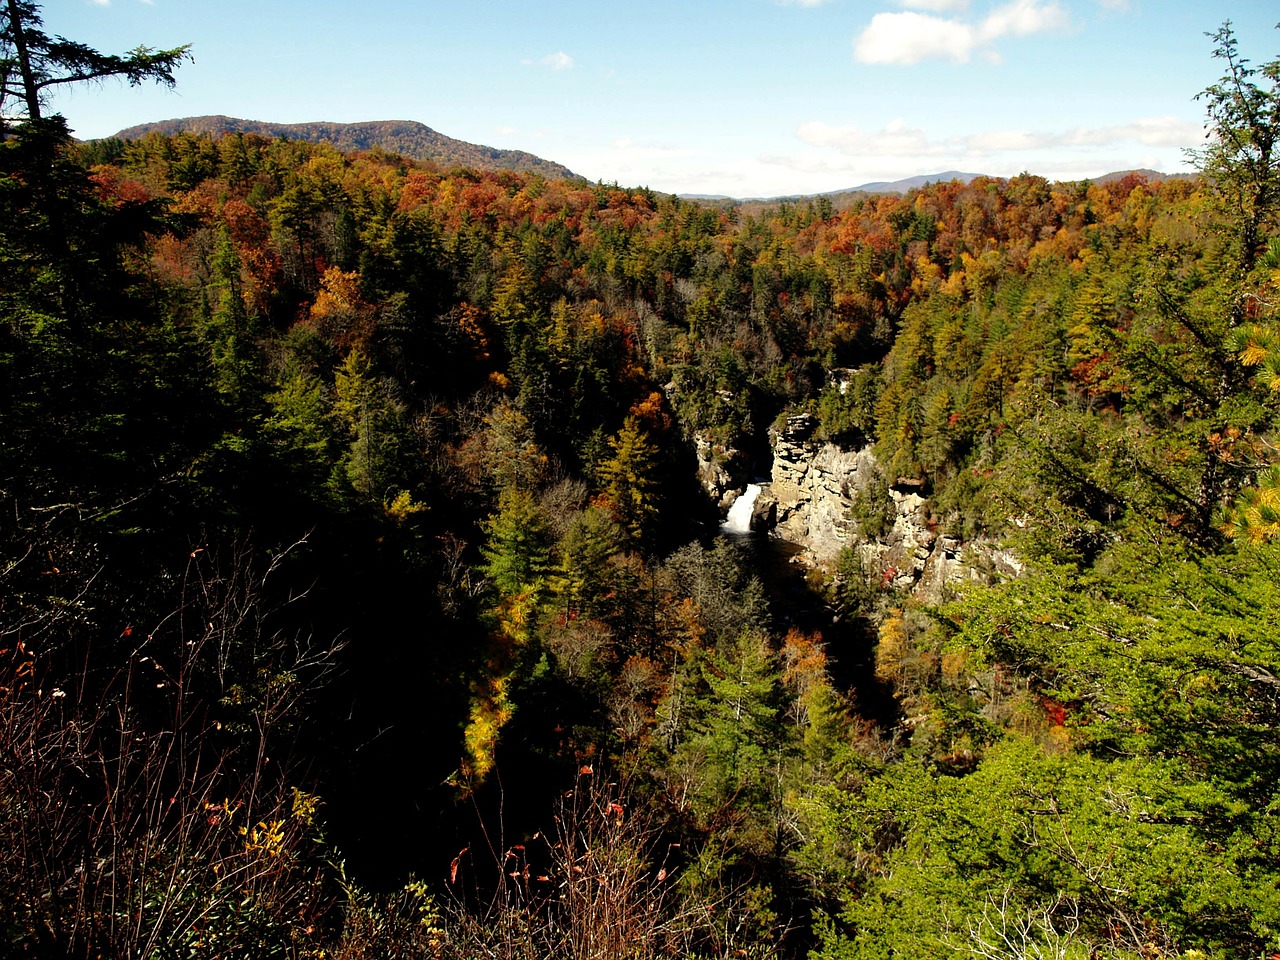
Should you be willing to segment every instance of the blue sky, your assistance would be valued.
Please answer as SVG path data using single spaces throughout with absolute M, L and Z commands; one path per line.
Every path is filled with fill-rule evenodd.
M 1009 176 L 1025 170 L 1054 179 L 1080 179 L 1132 167 L 1186 170 L 1185 151 L 1202 140 L 1204 109 L 1193 97 L 1222 74 L 1207 34 L 1231 18 L 1244 55 L 1258 64 L 1280 57 L 1280 10 L 1273 1 L 1095 0 L 639 0 L 615 5 L 579 0 L 343 0 L 51 0 L 42 6 L 46 29 L 111 52 L 191 43 L 195 61 L 180 68 L 176 91 L 111 84 L 78 90 L 53 102 L 82 138 L 105 136 L 133 123 L 216 113 L 278 122 L 416 119 L 456 139 L 535 152 L 589 178 L 673 192 L 765 196 L 838 190 L 869 182 L 954 170 Z

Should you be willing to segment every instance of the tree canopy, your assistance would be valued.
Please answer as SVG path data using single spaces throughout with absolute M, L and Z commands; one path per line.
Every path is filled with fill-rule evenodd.
M 1254 960 L 1280 952 L 1280 529 L 1276 326 L 1280 273 L 1273 173 L 1275 65 L 1250 68 L 1226 25 L 1214 40 L 1228 75 L 1210 90 L 1205 176 L 1052 183 L 1033 174 L 928 185 L 904 195 L 732 206 L 506 171 L 475 171 L 250 134 L 172 134 L 76 145 L 40 108 L 40 78 L 87 79 L 90 60 L 48 59 L 29 102 L 19 53 L 62 49 L 39 33 L 38 7 L 8 0 L 4 101 L 17 123 L 0 153 L 0 841 L 0 952 L 13 956 L 610 957 L 800 958 L 948 957 Z M 849 474 L 848 548 L 834 563 L 807 567 L 719 534 L 718 506 L 694 477 L 699 461 L 745 483 L 772 449 L 807 470 L 811 451 L 876 461 L 865 487 Z M 962 572 L 928 596 L 885 546 L 910 510 L 921 535 L 908 557 Z M 138 79 L 169 80 L 176 60 L 140 61 Z
M 140 46 L 122 55 L 103 54 L 80 42 L 44 33 L 39 5 L 29 0 L 4 0 L 4 7 L 0 9 L 0 139 L 5 138 L 7 126 L 18 120 L 39 121 L 42 117 L 42 106 L 49 91 L 60 85 L 120 78 L 135 86 L 151 80 L 173 88 L 176 82 L 174 72 L 181 63 L 191 57 L 189 44 L 166 51 Z

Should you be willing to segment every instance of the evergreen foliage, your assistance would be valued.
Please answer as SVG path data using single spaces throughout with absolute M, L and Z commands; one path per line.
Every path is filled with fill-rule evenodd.
M 1053 184 L 1033 176 L 931 185 L 908 194 L 764 209 L 706 206 L 636 190 L 506 172 L 465 171 L 251 135 L 151 134 L 126 144 L 77 145 L 36 105 L 0 145 L 0 839 L 0 938 L 13 956 L 618 956 L 661 956 L 1259 958 L 1280 952 L 1280 663 L 1276 341 L 1275 63 L 1250 67 L 1228 25 L 1213 38 L 1228 74 L 1205 94 L 1212 131 L 1202 179 Z M 976 580 L 932 610 L 892 590 L 893 575 L 850 548 L 834 567 L 842 622 L 793 624 L 690 490 L 692 431 L 763 447 L 768 423 L 799 411 L 818 415 L 822 439 L 873 448 L 882 467 L 850 519 L 866 537 L 888 530 L 902 489 L 924 490 L 941 533 L 1000 541 L 1026 572 Z M 38 8 L 12 0 L 0 44 L 10 98 L 19 38 L 50 57 L 79 49 L 36 37 Z M 131 61 L 140 79 L 167 79 L 182 50 Z

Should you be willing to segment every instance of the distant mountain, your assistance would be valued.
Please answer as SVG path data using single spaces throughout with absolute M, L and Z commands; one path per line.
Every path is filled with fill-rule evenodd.
M 680 194 L 682 199 L 711 202 L 726 201 L 751 205 L 811 200 L 816 197 L 825 197 L 834 200 L 844 199 L 853 200 L 858 194 L 875 193 L 903 193 L 932 183 L 959 180 L 966 184 L 984 174 L 948 171 L 942 173 L 918 176 L 891 182 L 873 182 L 856 187 L 815 194 L 796 194 L 771 197 L 735 198 L 720 195 L 700 194 Z
M 860 192 L 871 193 L 905 193 L 913 189 L 917 189 L 931 183 L 942 183 L 958 180 L 965 184 L 986 174 L 968 173 L 956 171 L 947 171 L 941 173 L 917 176 L 890 182 L 872 182 L 846 190 L 834 191 L 824 195 L 831 196 L 839 194 Z
M 906 193 L 933 183 L 942 183 L 958 180 L 966 185 L 977 178 L 991 175 L 949 171 L 941 173 L 917 176 L 890 182 L 880 181 L 867 183 L 856 187 L 816 194 L 799 194 L 762 198 L 733 198 L 721 195 L 699 194 L 680 194 L 682 199 L 713 203 L 726 203 L 752 208 L 794 202 L 802 202 L 821 197 L 831 200 L 836 209 L 841 209 L 857 200 L 859 196 L 870 194 Z M 1199 174 L 1189 173 L 1168 174 L 1145 168 L 1111 172 L 1097 177 L 1083 179 L 1096 184 L 1106 184 L 1134 174 L 1151 181 L 1195 179 Z
M 1146 168 L 1117 171 L 1093 178 L 1088 178 L 1094 184 L 1105 184 L 1120 180 L 1129 175 L 1134 174 L 1153 182 L 1167 180 L 1192 180 L 1199 177 L 1200 173 L 1184 173 L 1168 174 L 1153 170 Z
M 990 175 L 948 171 L 942 173 L 913 177 L 891 182 L 872 182 L 848 190 L 834 191 L 823 196 L 833 197 L 852 193 L 905 193 L 932 183 L 946 182 L 957 180 L 967 184 L 979 177 Z M 1132 174 L 1153 182 L 1171 179 L 1193 179 L 1196 174 L 1167 174 L 1146 168 L 1116 171 L 1092 178 L 1081 178 L 1097 184 L 1104 184 L 1122 179 Z
M 482 170 L 510 170 L 527 173 L 536 173 L 549 179 L 582 179 L 562 165 L 523 151 L 500 149 L 453 139 L 415 121 L 378 121 L 354 123 L 322 122 L 283 124 L 216 116 L 200 116 L 162 121 L 134 126 L 118 132 L 115 137 L 124 140 L 138 139 L 152 132 L 168 135 L 185 132 L 215 136 L 238 132 L 313 142 L 327 142 L 344 151 L 378 148 L 414 159 L 429 161 L 445 167 L 464 167 Z
M 1166 179 L 1166 175 L 1157 171 L 1143 168 L 1144 169 L 1132 169 L 1116 171 L 1091 178 L 1084 178 L 1095 184 L 1105 184 L 1118 181 L 1129 175 L 1136 175 L 1153 181 Z

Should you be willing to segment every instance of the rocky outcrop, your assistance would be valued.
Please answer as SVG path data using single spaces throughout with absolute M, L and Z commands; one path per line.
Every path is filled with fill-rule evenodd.
M 818 443 L 812 438 L 819 422 L 812 415 L 800 414 L 789 418 L 774 440 L 772 477 L 756 504 L 757 517 L 776 536 L 801 546 L 809 563 L 824 564 L 834 561 L 839 552 L 857 537 L 857 528 L 851 516 L 853 501 L 875 477 L 878 468 L 870 449 L 844 450 L 832 444 Z
M 1013 555 L 987 540 L 964 543 L 952 536 L 940 535 L 922 484 L 908 480 L 896 481 L 886 491 L 880 468 L 870 447 L 852 450 L 816 440 L 817 420 L 809 414 L 791 415 L 773 439 L 773 475 L 756 502 L 757 527 L 800 547 L 801 561 L 817 567 L 830 566 L 845 547 L 855 548 L 868 575 L 879 576 L 884 585 L 909 590 L 925 602 L 940 602 L 953 584 L 972 579 L 985 579 L 995 574 L 1018 575 L 1022 566 Z M 858 497 L 889 497 L 861 515 L 880 514 L 886 522 L 874 538 L 859 529 L 853 511 Z
M 943 601 L 955 586 L 966 581 L 989 581 L 995 578 L 1015 577 L 1021 575 L 1026 567 L 1011 551 L 1001 548 L 997 542 L 986 538 L 963 542 L 953 537 L 941 536 L 923 561 L 912 566 L 903 579 L 894 582 L 909 589 L 915 596 L 927 603 L 935 604 Z
M 699 482 L 710 498 L 715 502 L 722 513 L 726 513 L 734 501 L 744 490 L 748 482 L 746 458 L 742 452 L 713 441 L 707 431 L 696 431 L 693 436 Z

